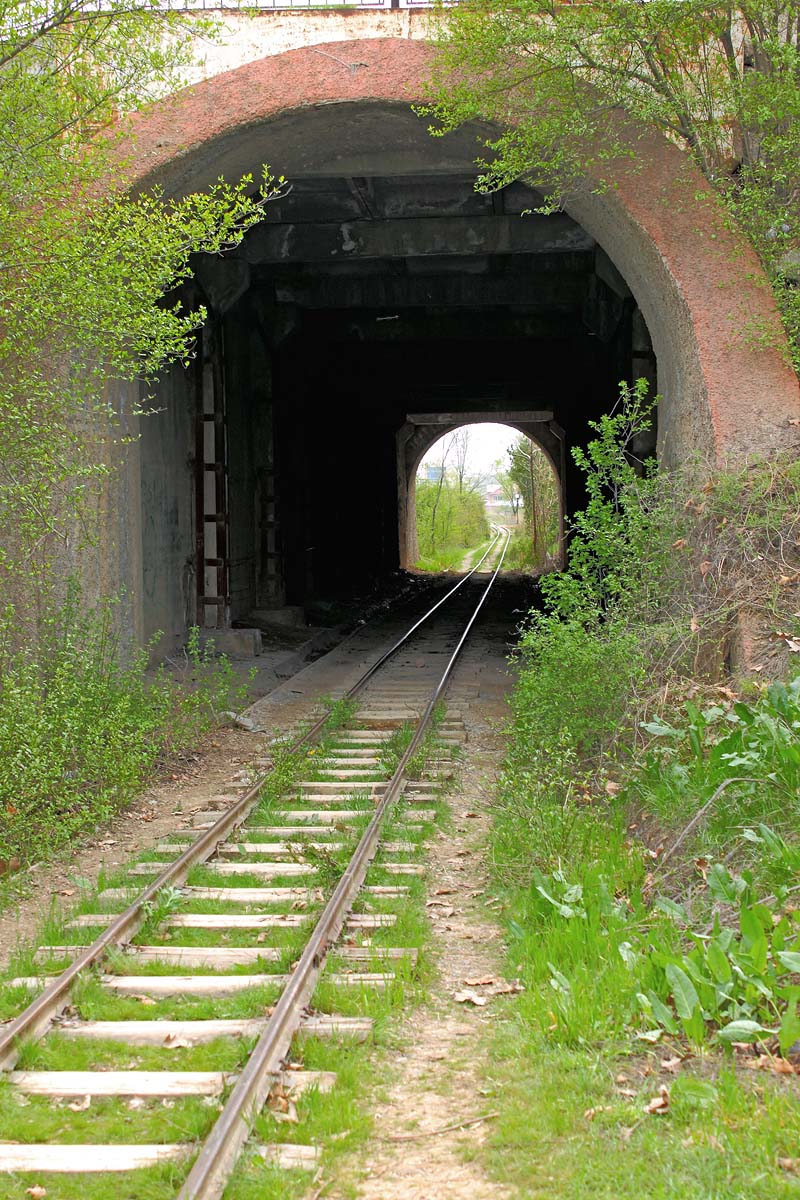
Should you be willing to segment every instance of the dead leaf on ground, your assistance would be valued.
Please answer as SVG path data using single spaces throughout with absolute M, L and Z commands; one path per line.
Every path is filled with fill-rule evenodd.
M 467 987 L 488 986 L 496 982 L 495 977 L 488 975 L 477 977 L 464 978 L 463 982 Z
M 478 812 L 470 811 L 463 814 L 462 815 L 464 819 L 475 819 L 479 818 L 480 814 Z
M 70 1102 L 67 1106 L 72 1112 L 83 1112 L 88 1110 L 91 1104 L 91 1095 L 87 1094 L 82 1100 Z
M 780 1169 L 789 1173 L 796 1173 L 800 1171 L 800 1158 L 778 1157 L 777 1162 Z
M 683 1060 L 678 1056 L 661 1061 L 661 1069 L 670 1073 L 677 1074 L 680 1069 Z
M 765 1054 L 746 1059 L 743 1065 L 752 1070 L 762 1070 L 781 1075 L 789 1075 L 800 1074 L 800 1066 L 777 1056 Z
M 669 1088 L 665 1085 L 661 1085 L 658 1094 L 652 1098 L 644 1108 L 644 1112 L 650 1114 L 662 1114 L 668 1110 L 669 1106 Z
M 192 1046 L 192 1041 L 177 1034 L 170 1033 L 166 1035 L 162 1044 L 164 1048 L 173 1049 L 187 1048 Z
M 457 889 L 448 887 L 442 887 L 434 890 L 434 896 L 449 895 L 457 894 Z
M 26 1189 L 26 1195 L 32 1197 L 32 1200 L 43 1200 L 48 1195 L 46 1188 L 40 1185 L 35 1185 Z
M 131 994 L 130 998 L 139 1002 L 145 1006 L 152 1006 L 156 1005 L 157 1001 L 148 995 L 144 994 Z
M 492 995 L 516 994 L 525 990 L 525 985 L 519 980 L 512 980 L 510 981 L 502 980 L 495 985 L 492 989 Z
M 621 790 L 621 785 L 613 781 L 610 780 L 605 783 L 605 791 L 608 795 L 613 796 L 617 795 Z
M 469 1003 L 475 1006 L 480 1007 L 485 1006 L 488 1002 L 488 998 L 470 989 L 465 989 L 454 993 L 454 1000 L 459 1003 Z

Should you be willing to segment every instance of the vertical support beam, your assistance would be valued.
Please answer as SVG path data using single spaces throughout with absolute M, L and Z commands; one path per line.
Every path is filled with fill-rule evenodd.
M 229 518 L 228 510 L 227 443 L 221 325 L 210 320 L 201 333 L 199 352 L 196 361 L 196 439 L 195 472 L 197 583 L 197 621 L 203 628 L 225 628 L 230 622 L 228 575 Z

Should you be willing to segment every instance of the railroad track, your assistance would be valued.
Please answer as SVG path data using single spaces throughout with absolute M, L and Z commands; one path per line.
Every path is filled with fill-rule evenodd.
M 66 943 L 39 947 L 40 974 L 17 977 L 11 986 L 39 992 L 16 1018 L 0 1028 L 0 1068 L 17 1095 L 69 1100 L 68 1109 L 83 1113 L 95 1097 L 124 1097 L 134 1105 L 196 1097 L 224 1097 L 216 1121 L 200 1142 L 137 1140 L 134 1117 L 127 1142 L 0 1142 L 0 1171 L 20 1189 L 1 1194 L 22 1197 L 38 1177 L 131 1172 L 174 1162 L 177 1200 L 221 1198 L 244 1147 L 279 1167 L 308 1166 L 316 1161 L 316 1147 L 293 1142 L 264 1144 L 253 1141 L 253 1125 L 267 1102 L 309 1088 L 324 1090 L 335 1084 L 333 1072 L 296 1070 L 290 1054 L 300 1035 L 364 1036 L 370 1021 L 314 1013 L 312 1002 L 320 983 L 344 989 L 379 989 L 391 986 L 396 971 L 412 970 L 416 952 L 403 947 L 353 944 L 353 936 L 392 928 L 396 917 L 390 906 L 408 893 L 410 878 L 421 873 L 420 864 L 407 860 L 435 819 L 440 779 L 409 777 L 439 712 L 451 673 L 502 565 L 509 533 L 499 529 L 481 561 L 360 677 L 343 698 L 354 709 L 342 728 L 330 734 L 327 714 L 294 740 L 282 762 L 316 764 L 265 808 L 261 799 L 272 778 L 267 771 L 218 817 L 209 813 L 201 831 L 185 828 L 156 848 L 159 858 L 132 867 L 130 885 L 149 875 L 151 880 L 134 897 L 126 886 L 101 892 L 104 911 L 78 915 L 66 926 Z M 252 1051 L 235 1070 L 173 1071 L 159 1069 L 19 1070 L 33 1043 L 54 1038 L 75 1049 L 76 1062 L 85 1061 L 86 1045 L 106 1045 L 163 1050 L 218 1043 L 220 1039 L 252 1040 Z M 87 1020 L 79 1002 L 88 982 L 100 1011 L 106 997 L 128 997 L 158 1009 L 157 1019 Z M 264 995 L 263 1016 L 215 1016 L 214 1005 L 240 995 Z M 457 742 L 462 732 L 458 713 L 450 712 L 437 731 L 444 744 Z M 482 566 L 493 571 L 476 596 L 465 585 Z M 203 1004 L 203 1017 L 185 1016 L 190 1001 Z

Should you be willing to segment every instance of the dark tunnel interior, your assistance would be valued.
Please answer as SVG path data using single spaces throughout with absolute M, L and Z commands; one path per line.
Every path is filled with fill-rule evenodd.
M 160 387 L 158 416 L 144 420 L 142 444 L 144 572 L 147 625 L 179 637 L 187 624 L 245 623 L 257 613 L 328 597 L 357 595 L 407 561 L 404 505 L 415 452 L 427 435 L 421 417 L 456 424 L 460 414 L 482 414 L 495 421 L 514 414 L 537 431 L 561 474 L 565 511 L 574 511 L 583 497 L 569 450 L 587 440 L 589 422 L 614 404 L 619 381 L 645 376 L 656 387 L 656 365 L 645 323 L 625 282 L 599 246 L 567 214 L 538 215 L 539 196 L 519 182 L 491 195 L 475 192 L 473 171 L 389 175 L 300 175 L 233 254 L 200 260 L 189 301 L 205 303 L 210 315 L 189 370 L 175 369 Z

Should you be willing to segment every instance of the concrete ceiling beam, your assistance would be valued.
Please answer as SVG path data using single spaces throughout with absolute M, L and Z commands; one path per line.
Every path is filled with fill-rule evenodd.
M 275 283 L 274 298 L 277 303 L 293 303 L 306 308 L 322 309 L 355 308 L 380 309 L 395 308 L 519 306 L 529 310 L 551 313 L 558 311 L 573 315 L 580 313 L 585 296 L 585 280 L 579 277 L 532 277 L 527 278 L 435 276 L 423 278 L 402 278 L 387 276 L 364 278 L 324 278 Z
M 595 241 L 565 214 L 558 213 L 551 216 L 529 216 L 445 217 L 350 221 L 330 223 L 274 224 L 268 221 L 252 230 L 239 254 L 254 266 L 272 263 L 345 261 L 354 259 L 409 258 L 437 255 L 456 256 L 587 251 L 594 250 Z

